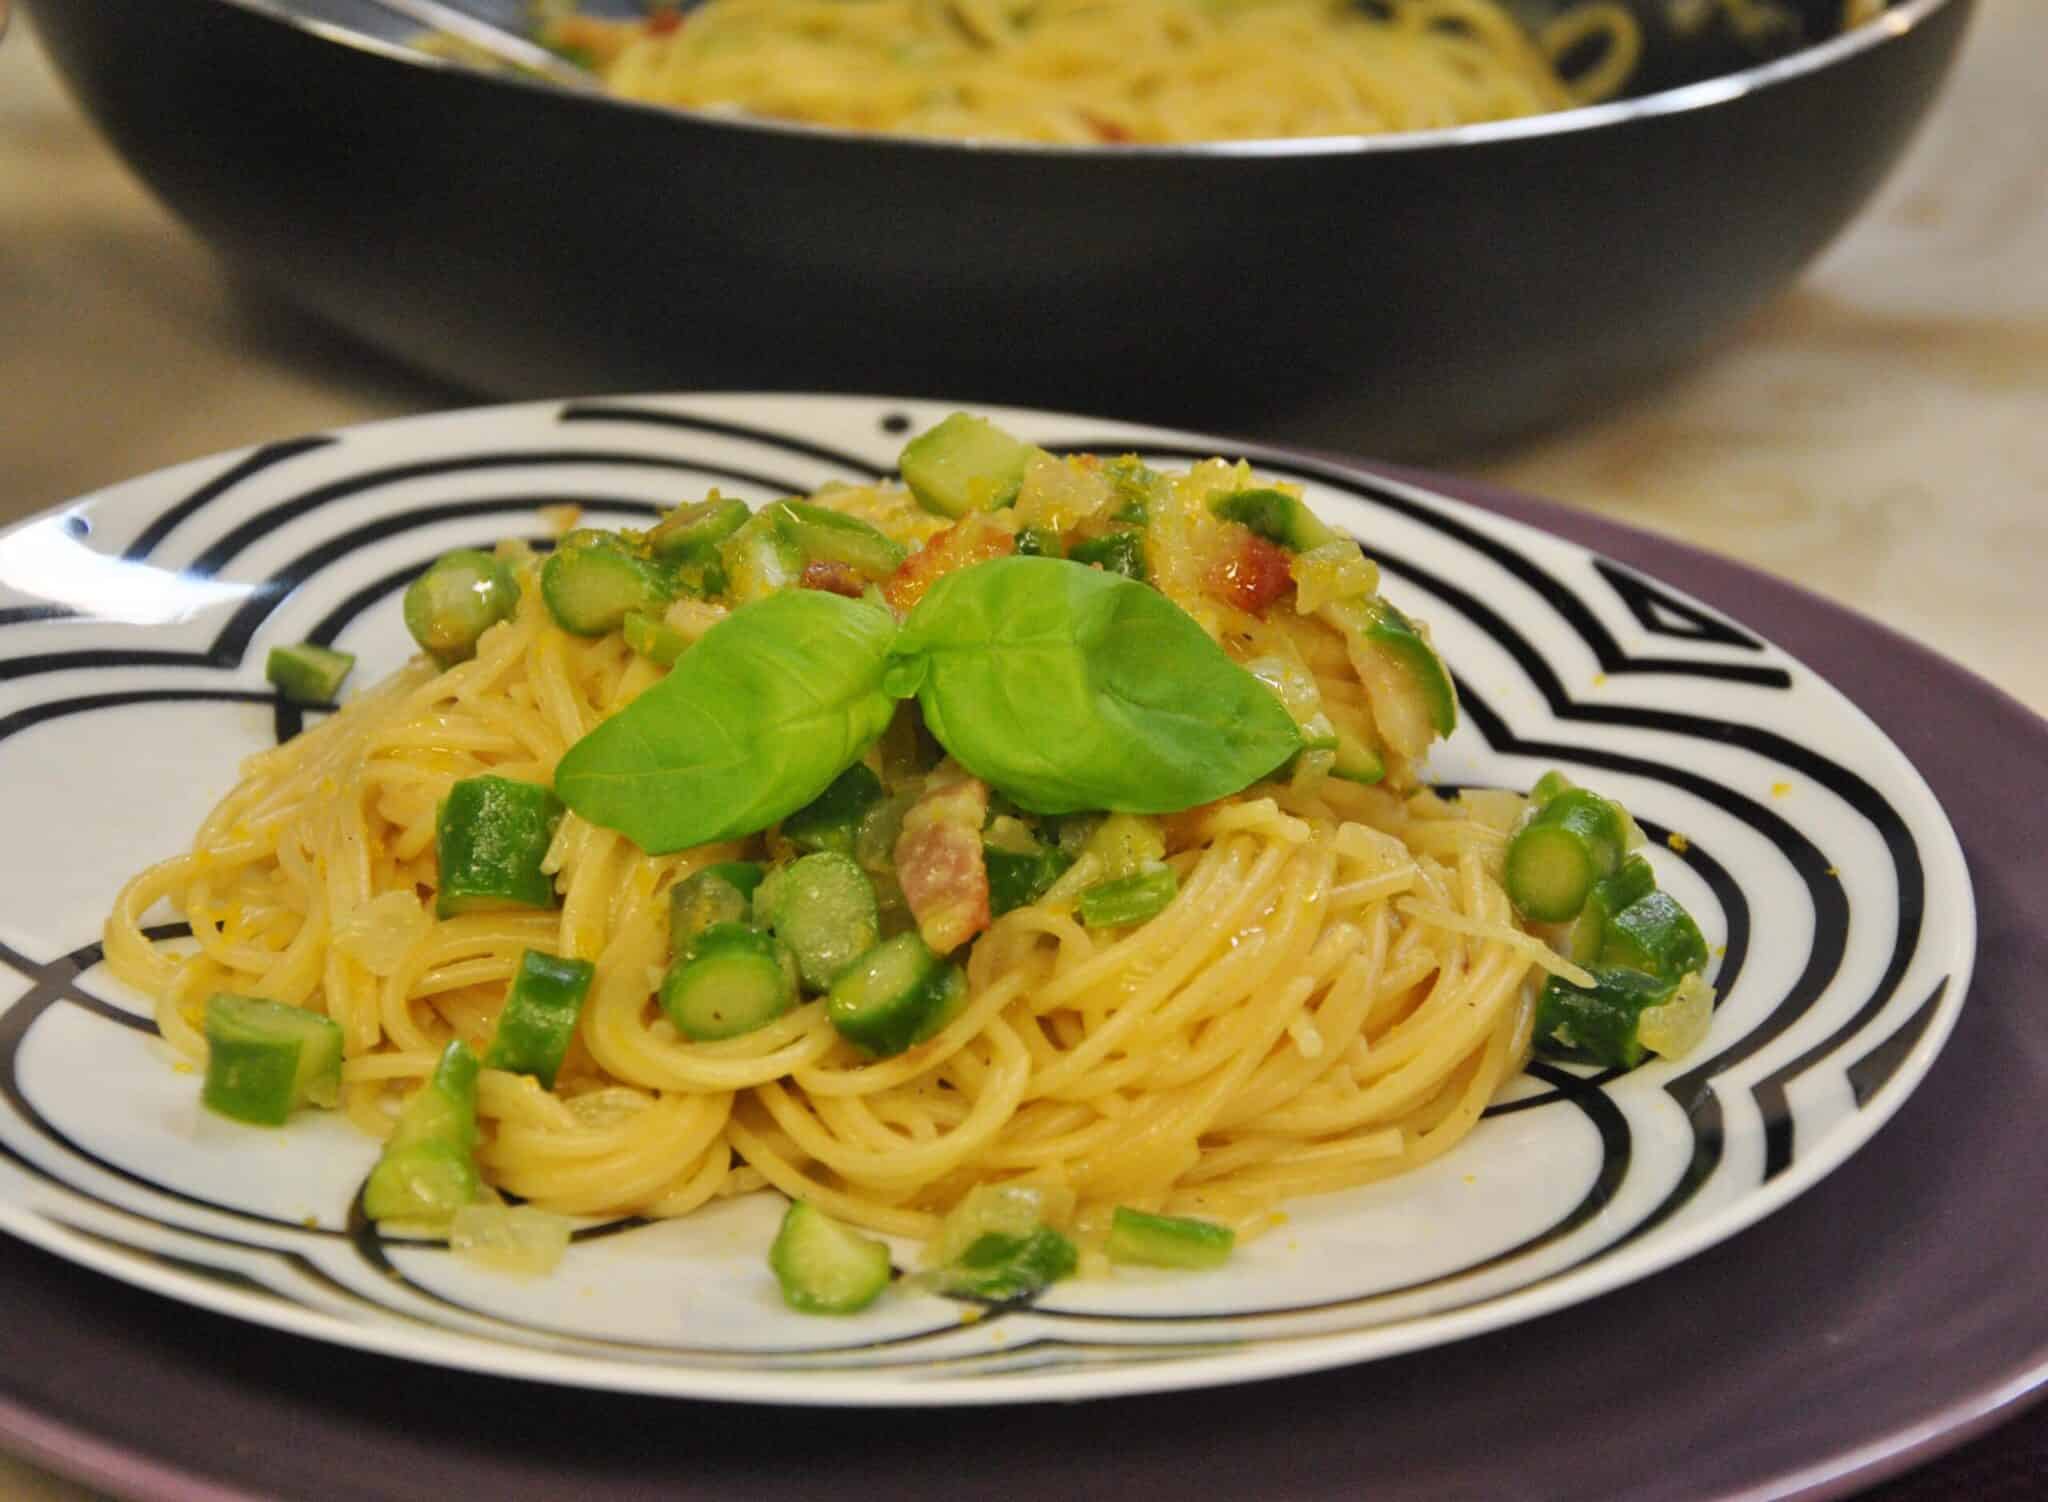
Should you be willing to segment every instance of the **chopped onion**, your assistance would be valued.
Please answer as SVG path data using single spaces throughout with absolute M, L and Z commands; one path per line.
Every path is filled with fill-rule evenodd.
M 1677 1058 L 1689 1051 L 1704 1039 L 1711 1025 L 1715 990 L 1696 972 L 1684 977 L 1670 1001 L 1660 1006 L 1644 1009 L 1638 1021 L 1638 1038 L 1646 1048 L 1665 1058 Z
M 494 1271 L 532 1275 L 548 1274 L 560 1263 L 570 1242 L 572 1223 L 566 1218 L 523 1205 L 472 1203 L 457 1210 L 449 1230 L 449 1247 L 459 1258 Z
M 912 789 L 903 789 L 884 799 L 867 810 L 857 827 L 853 853 L 857 862 L 869 873 L 894 870 L 894 847 L 900 835 L 905 814 L 918 801 L 919 793 Z
M 1378 591 L 1379 579 L 1377 566 L 1365 557 L 1354 542 L 1339 540 L 1317 546 L 1295 556 L 1290 562 L 1290 572 L 1297 586 L 1296 611 L 1301 614 L 1312 614 L 1328 602 L 1373 595 Z
M 718 604 L 685 596 L 674 601 L 667 609 L 663 617 L 664 622 L 692 645 L 729 614 L 728 608 Z
M 1021 527 L 1044 527 L 1065 533 L 1105 509 L 1114 495 L 1110 480 L 1099 467 L 1090 467 L 1036 452 L 1028 461 L 1012 513 Z

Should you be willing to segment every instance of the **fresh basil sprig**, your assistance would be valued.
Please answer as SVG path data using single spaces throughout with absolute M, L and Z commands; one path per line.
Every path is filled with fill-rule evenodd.
M 573 746 L 558 766 L 555 789 L 570 809 L 657 854 L 758 831 L 814 799 L 879 736 L 897 698 L 917 697 L 928 728 L 961 765 L 1033 813 L 1177 811 L 1236 792 L 1286 761 L 1302 744 L 1294 720 L 1275 694 L 1230 659 L 1194 621 L 1158 591 L 1123 577 L 1056 559 L 1013 556 L 942 576 L 898 630 L 885 610 L 821 592 L 789 589 L 739 609 L 685 653 L 667 679 Z
M 877 606 L 815 590 L 791 589 L 734 611 L 684 654 L 667 677 L 573 745 L 556 767 L 555 791 L 570 808 L 594 824 L 619 831 L 649 853 L 660 854 L 756 832 L 813 800 L 881 734 L 894 710 L 881 682 L 897 628 L 890 614 Z
M 1276 695 L 1228 657 L 1194 620 L 1156 590 L 1118 575 L 1055 559 L 1012 556 L 942 576 L 910 614 L 891 654 L 887 685 L 891 693 L 917 696 L 927 728 L 961 765 L 1033 813 L 1050 814 L 1102 810 L 1136 813 L 1176 812 L 1235 792 L 1284 762 L 1301 747 L 1296 723 Z

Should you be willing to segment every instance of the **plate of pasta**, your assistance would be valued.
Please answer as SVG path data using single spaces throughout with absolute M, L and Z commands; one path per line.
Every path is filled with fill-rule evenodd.
M 863 397 L 696 395 L 552 402 L 410 419 L 211 458 L 91 496 L 0 537 L 0 786 L 17 849 L 0 878 L 0 1227 L 64 1257 L 205 1309 L 408 1359 L 590 1387 L 795 1404 L 1007 1403 L 1208 1386 L 1390 1356 L 1512 1324 L 1612 1291 L 1733 1235 L 1810 1186 L 1868 1140 L 1930 1068 L 1964 1001 L 1975 948 L 1973 903 L 1956 837 L 1917 772 L 1860 712 L 1795 659 L 1668 583 L 1411 483 L 1294 453 L 1067 415 Z

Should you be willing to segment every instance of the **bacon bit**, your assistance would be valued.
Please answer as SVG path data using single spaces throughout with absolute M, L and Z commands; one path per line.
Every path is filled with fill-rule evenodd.
M 898 879 L 924 942 L 936 953 L 947 954 L 989 926 L 991 918 L 988 880 L 980 833 L 987 816 L 990 795 L 987 784 L 968 775 L 949 759 L 931 774 L 923 794 L 906 812 L 894 853 Z
M 1080 112 L 1083 121 L 1098 140 L 1107 143 L 1127 143 L 1134 139 L 1132 133 L 1120 123 L 1084 110 Z
M 1289 554 L 1277 545 L 1248 531 L 1243 531 L 1233 551 L 1212 565 L 1205 577 L 1204 588 L 1209 595 L 1248 613 L 1258 615 L 1293 586 Z
M 911 555 L 881 588 L 886 601 L 899 615 L 908 614 L 939 577 L 974 564 L 1015 553 L 1015 537 L 978 515 L 962 521 L 934 535 L 919 551 Z
M 833 593 L 850 598 L 860 598 L 864 591 L 864 580 L 851 565 L 835 560 L 814 560 L 805 565 L 799 577 L 799 587 Z
M 674 7 L 666 7 L 651 12 L 646 18 L 645 29 L 649 35 L 656 36 L 666 35 L 674 32 L 682 26 L 684 19 L 681 9 Z

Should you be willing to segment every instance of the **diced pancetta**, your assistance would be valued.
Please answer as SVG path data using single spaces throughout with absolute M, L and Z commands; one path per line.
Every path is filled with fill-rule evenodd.
M 850 565 L 841 561 L 820 559 L 806 563 L 799 577 L 799 587 L 833 593 L 850 598 L 861 598 L 865 589 L 865 579 Z
M 989 807 L 989 787 L 948 760 L 930 775 L 924 792 L 905 814 L 894 852 L 898 880 L 922 938 L 933 951 L 945 955 L 988 927 L 991 921 L 989 886 L 981 838 Z

